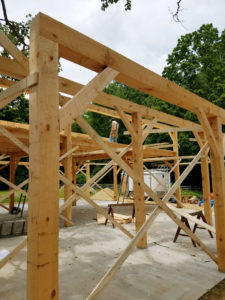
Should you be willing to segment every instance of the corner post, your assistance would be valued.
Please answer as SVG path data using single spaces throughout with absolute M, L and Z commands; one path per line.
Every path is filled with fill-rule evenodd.
M 179 156 L 178 141 L 178 136 L 177 132 L 171 132 L 171 138 L 173 142 L 173 151 L 176 152 L 176 156 Z M 174 160 L 174 164 L 177 164 L 176 168 L 174 169 L 175 183 L 177 180 L 180 176 L 180 167 L 178 161 L 179 160 Z M 176 191 L 176 198 L 181 202 L 182 202 L 181 191 L 181 187 L 179 186 Z M 181 206 L 179 202 L 177 202 L 177 207 L 179 207 L 180 208 Z
M 77 164 L 75 160 L 72 160 L 72 169 L 73 183 L 75 186 L 77 183 L 76 175 L 77 173 Z M 72 206 L 76 206 L 76 204 L 77 200 L 74 200 L 72 204 Z M 73 191 L 73 193 L 77 193 L 75 192 Z
M 88 183 L 90 179 L 90 161 L 88 161 L 85 163 L 86 175 L 86 183 Z M 89 198 L 90 196 L 90 188 L 88 188 L 86 192 L 86 194 Z
M 135 140 L 132 136 L 133 148 L 133 168 L 135 172 L 139 175 L 139 179 L 144 182 L 143 159 L 143 148 L 142 141 L 143 137 L 142 122 L 141 116 L 140 114 L 135 112 L 136 113 L 132 113 L 132 124 L 134 129 L 136 133 L 136 138 Z M 146 219 L 145 200 L 144 190 L 143 189 L 140 185 L 138 181 L 134 181 L 133 187 L 134 189 L 135 216 L 136 227 L 136 231 L 137 233 L 140 228 L 143 224 L 144 224 Z M 145 232 L 145 234 L 136 247 L 141 248 L 147 248 L 147 235 Z
M 202 186 L 204 203 L 204 212 L 207 223 L 211 225 L 213 224 L 212 219 L 211 199 L 210 194 L 210 178 L 209 174 L 208 157 L 208 153 L 207 149 L 206 149 L 203 154 L 202 158 L 201 159 L 201 166 Z M 206 142 L 206 137 L 204 133 L 205 132 L 200 132 L 199 135 L 201 137 L 203 144 Z
M 72 172 L 72 154 L 70 154 L 63 160 L 64 171 L 66 178 L 72 182 L 73 177 Z M 65 142 L 64 147 L 65 153 L 72 149 L 72 142 L 71 129 L 71 125 L 68 125 L 65 130 L 66 139 Z M 69 204 L 64 211 L 64 215 L 67 219 L 72 220 L 72 204 Z M 64 191 L 64 203 L 72 194 L 72 190 L 70 186 L 66 185 L 65 184 Z M 64 225 L 67 227 L 72 226 L 66 221 L 64 221 Z
M 29 189 L 29 206 L 28 229 L 27 266 L 27 300 L 35 300 L 52 299 L 56 300 L 59 298 L 58 287 L 58 226 L 59 204 L 59 116 L 58 77 L 58 45 L 40 35 L 40 15 L 37 15 L 31 23 L 30 50 L 30 57 L 29 62 L 30 74 L 38 72 L 39 76 L 39 80 L 38 84 L 30 89 L 30 117 L 29 152 L 30 156 Z
M 211 150 L 214 148 L 210 146 L 210 153 L 212 173 L 212 177 L 214 200 L 215 223 L 216 231 L 217 252 L 218 256 L 218 269 L 223 272 L 225 272 L 225 185 L 224 162 L 223 144 L 222 131 L 222 127 L 221 120 L 217 117 L 213 117 L 208 119 L 214 134 L 217 144 L 215 145 L 219 153 L 219 156 Z
M 10 159 L 10 176 L 9 181 L 14 184 L 15 184 L 15 177 L 16 171 L 19 161 L 19 157 L 11 156 Z M 10 195 L 9 207 L 10 211 L 11 212 L 14 206 L 15 193 L 12 193 L 14 194 Z M 10 186 L 10 190 L 12 189 Z
M 118 185 L 117 170 L 117 166 L 115 163 L 113 166 L 113 177 L 114 193 L 114 201 L 117 201 L 118 199 Z

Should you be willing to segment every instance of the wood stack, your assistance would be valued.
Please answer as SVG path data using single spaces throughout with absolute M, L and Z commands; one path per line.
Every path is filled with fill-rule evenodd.
M 121 224 L 125 224 L 130 223 L 132 222 L 132 218 L 129 216 L 121 214 L 115 213 L 114 212 L 114 217 L 115 221 L 116 221 Z M 105 216 L 101 215 L 102 214 L 97 214 L 97 224 L 105 224 L 106 219 Z M 109 219 L 108 222 L 110 222 L 111 223 Z

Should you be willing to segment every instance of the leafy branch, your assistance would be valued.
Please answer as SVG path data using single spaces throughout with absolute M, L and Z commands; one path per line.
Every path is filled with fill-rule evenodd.
M 102 4 L 101 9 L 104 11 L 108 8 L 110 4 L 118 3 L 121 0 L 101 0 Z M 124 6 L 125 10 L 131 10 L 131 0 L 126 0 L 126 2 Z

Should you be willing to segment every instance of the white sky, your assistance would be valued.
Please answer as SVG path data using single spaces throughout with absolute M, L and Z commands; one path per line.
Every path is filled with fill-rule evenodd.
M 177 0 L 132 0 L 132 11 L 124 11 L 123 6 L 126 0 L 120 0 L 119 4 L 110 6 L 105 12 L 101 11 L 101 0 L 30 0 L 6 0 L 8 16 L 9 20 L 23 21 L 29 12 L 34 16 L 40 11 L 58 20 L 122 54 L 152 70 L 160 75 L 166 63 L 166 59 L 176 45 L 177 41 L 180 36 L 198 29 L 203 24 L 211 23 L 221 31 L 225 28 L 225 0 L 183 0 L 182 6 L 183 10 L 181 17 L 184 27 L 173 21 L 169 9 L 175 12 Z M 85 84 L 93 77 L 94 73 L 69 62 L 62 60 L 63 71 L 60 75 L 81 83 Z M 2 11 L 1 9 L 0 17 L 2 17 Z

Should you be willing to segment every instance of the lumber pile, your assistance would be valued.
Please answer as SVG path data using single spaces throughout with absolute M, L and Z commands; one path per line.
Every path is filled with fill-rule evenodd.
M 129 216 L 121 214 L 115 213 L 114 212 L 114 217 L 115 221 L 116 221 L 121 224 L 125 224 L 130 223 L 132 222 L 132 218 Z M 106 219 L 105 216 L 101 215 L 102 214 L 97 214 L 97 223 L 98 225 L 103 224 L 105 224 Z M 107 221 L 110 223 L 112 223 L 109 220 Z

